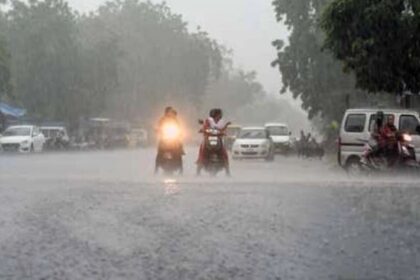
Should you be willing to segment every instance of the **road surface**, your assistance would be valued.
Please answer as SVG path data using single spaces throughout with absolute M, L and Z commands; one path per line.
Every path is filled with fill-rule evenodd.
M 152 176 L 154 151 L 148 150 L 29 155 L 20 156 L 0 155 L 0 279 L 284 279 L 420 279 L 420 186 L 418 178 L 349 178 L 331 163 L 278 157 L 274 163 L 259 161 L 233 162 L 232 178 L 203 176 L 199 178 L 194 176 L 195 150 L 190 150 L 186 159 L 186 174 L 182 177 Z

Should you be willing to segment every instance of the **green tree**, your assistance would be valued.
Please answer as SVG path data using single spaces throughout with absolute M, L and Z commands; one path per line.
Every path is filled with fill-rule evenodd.
M 73 13 L 66 3 L 60 0 L 53 0 L 41 1 L 33 0 L 28 3 L 13 0 L 11 9 L 8 13 L 8 39 L 11 53 L 12 75 L 17 97 L 32 114 L 49 119 L 75 121 L 81 113 L 80 108 L 84 101 L 79 87 L 80 83 L 80 75 L 78 65 L 80 61 L 76 38 L 75 18 Z
M 322 17 L 322 27 L 326 34 L 325 47 L 332 51 L 335 57 L 344 63 L 344 70 L 353 72 L 356 76 L 357 86 L 362 89 L 375 92 L 401 93 L 405 91 L 420 93 L 420 2 L 416 0 L 378 0 L 374 1 L 354 0 L 335 0 L 329 4 Z
M 0 39 L 0 100 L 4 97 L 11 97 L 12 95 L 10 81 L 10 56 L 8 51 L 6 48 L 6 44 L 4 40 Z
M 5 38 L 7 27 L 7 22 L 3 13 L 0 10 L 0 101 L 4 97 L 12 98 L 12 91 L 10 81 L 10 55 L 8 47 Z M 0 1 L 0 9 L 1 5 L 5 3 L 5 1 Z
M 154 116 L 154 112 L 159 110 L 167 104 L 180 104 L 198 105 L 207 88 L 208 84 L 218 76 L 221 65 L 221 57 L 218 44 L 208 37 L 206 33 L 200 30 L 194 33 L 188 32 L 187 23 L 183 21 L 180 15 L 173 14 L 166 4 L 155 4 L 133 0 L 109 2 L 99 8 L 98 12 L 81 18 L 79 24 L 81 41 L 86 49 L 95 50 L 102 46 L 109 51 L 99 55 L 104 59 L 108 58 L 112 61 L 106 69 L 112 69 L 118 79 L 116 83 L 112 83 L 113 92 L 107 96 L 107 111 L 120 118 L 151 120 Z M 111 68 L 114 64 L 116 69 Z
M 174 14 L 166 4 L 155 4 L 133 0 L 112 0 L 101 6 L 96 12 L 85 15 L 76 13 L 62 0 L 38 0 L 24 1 L 14 0 L 0 26 L 0 35 L 4 32 L 6 40 L 5 54 L 10 53 L 11 77 L 16 97 L 29 112 L 43 119 L 62 120 L 75 123 L 82 117 L 102 116 L 130 120 L 140 120 L 146 125 L 150 125 L 165 106 L 170 104 L 187 112 L 188 116 L 197 116 L 202 114 L 203 105 L 213 100 L 219 108 L 222 102 L 236 108 L 248 106 L 265 94 L 254 73 L 233 69 L 231 63 L 226 63 L 230 56 L 220 45 L 201 29 L 191 32 L 180 15 Z
M 297 1 L 281 0 L 275 0 L 273 3 L 278 21 L 286 24 L 290 31 L 288 42 L 278 40 L 273 43 L 279 53 L 272 65 L 278 67 L 282 75 L 283 87 L 282 92 L 291 92 L 294 97 L 302 99 L 302 106 L 308 113 L 311 119 L 321 114 L 327 124 L 334 120 L 340 121 L 347 106 L 365 106 L 377 104 L 378 99 L 359 90 L 355 90 L 355 82 L 353 76 L 341 72 L 342 66 L 330 53 L 321 51 L 325 35 L 319 25 L 319 20 L 323 10 L 332 0 L 301 0 Z

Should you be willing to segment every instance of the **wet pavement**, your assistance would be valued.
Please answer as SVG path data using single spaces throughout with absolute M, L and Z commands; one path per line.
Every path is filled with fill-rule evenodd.
M 221 174 L 216 178 L 194 175 L 194 150 L 188 151 L 184 176 L 153 176 L 154 150 L 143 150 L 13 156 L 0 154 L 0 279 L 420 279 L 420 181 L 416 178 L 350 178 L 328 161 L 321 162 L 279 157 L 272 163 L 261 161 L 232 162 L 232 178 L 227 178 Z

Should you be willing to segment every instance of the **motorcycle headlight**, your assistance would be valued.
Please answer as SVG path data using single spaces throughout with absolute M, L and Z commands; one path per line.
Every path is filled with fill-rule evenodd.
M 162 131 L 163 136 L 162 134 L 164 140 L 175 140 L 179 138 L 180 136 L 180 129 L 177 124 L 173 123 L 168 123 L 164 125 Z
M 412 136 L 408 134 L 403 134 L 403 140 L 406 142 L 411 142 L 412 140 Z

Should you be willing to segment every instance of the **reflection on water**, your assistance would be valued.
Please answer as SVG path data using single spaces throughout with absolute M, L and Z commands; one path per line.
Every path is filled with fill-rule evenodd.
M 165 179 L 164 181 L 165 195 L 174 195 L 180 192 L 180 188 L 178 183 L 177 180 L 173 179 Z

